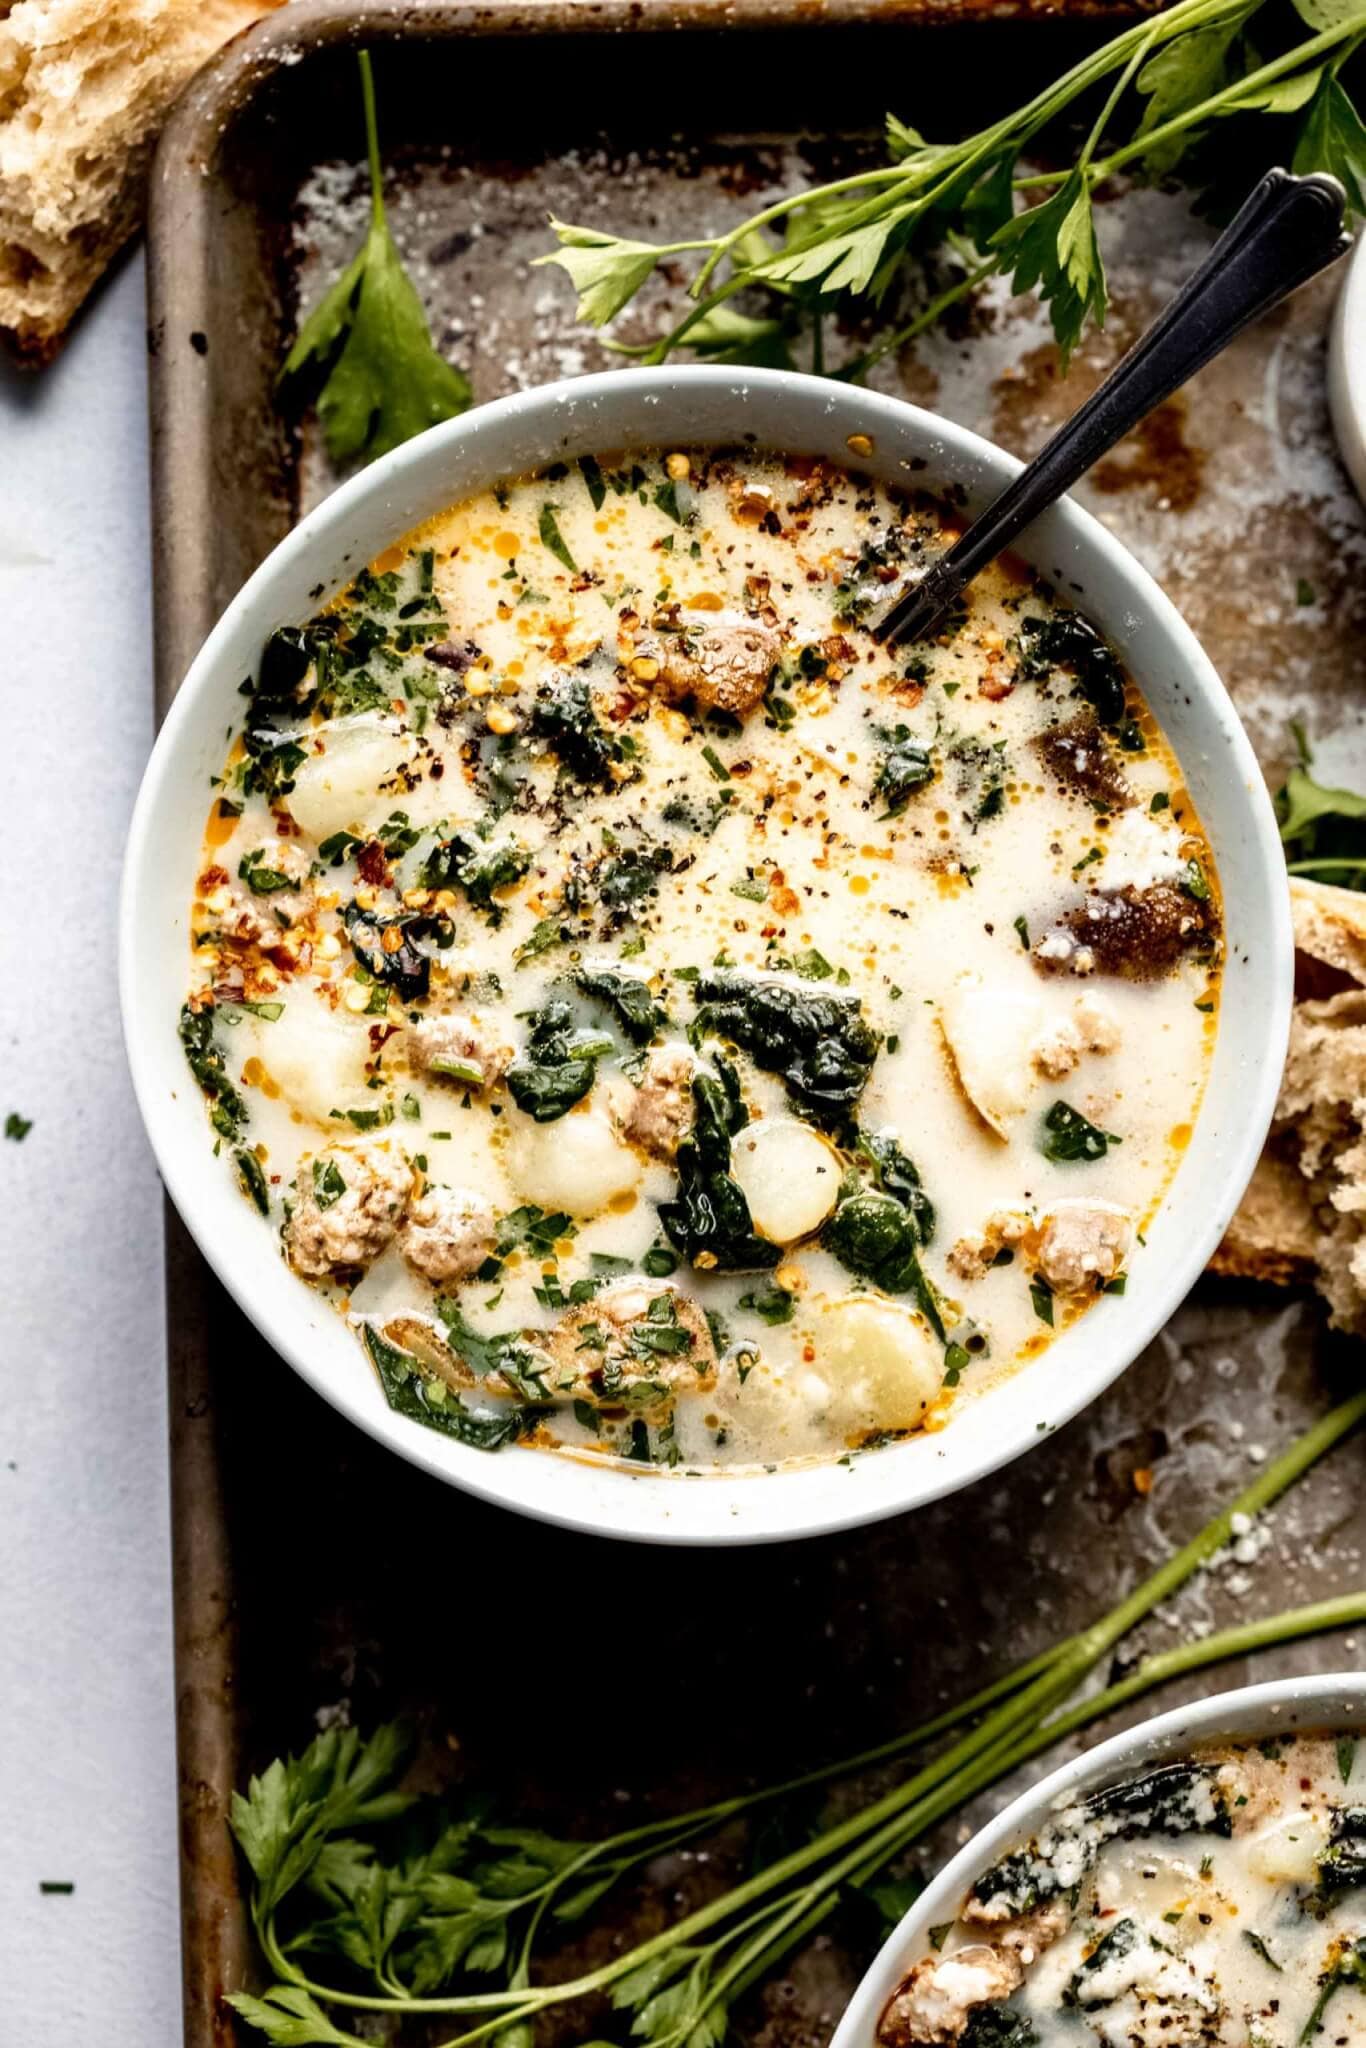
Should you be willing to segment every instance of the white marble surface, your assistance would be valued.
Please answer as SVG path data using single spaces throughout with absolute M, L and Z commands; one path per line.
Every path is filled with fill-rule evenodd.
M 123 835 L 153 731 L 143 281 L 139 260 L 123 267 L 57 366 L 37 379 L 0 374 L 0 589 L 4 828 L 0 835 L 0 1119 L 13 1110 L 33 1120 L 23 1143 L 0 1139 L 0 1386 L 0 1926 L 0 2041 L 162 2044 L 179 2039 L 178 1930 L 160 1197 L 126 1077 L 115 993 L 115 914 Z M 42 1892 L 45 1880 L 75 1884 L 69 1896 Z

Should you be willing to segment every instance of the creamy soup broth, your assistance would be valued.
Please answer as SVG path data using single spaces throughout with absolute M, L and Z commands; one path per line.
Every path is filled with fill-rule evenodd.
M 876 2034 L 884 2048 L 1231 2048 L 1358 2047 L 1366 2038 L 1366 1779 L 1355 1736 L 1317 1735 L 1211 1748 L 1059 1810 L 1042 1833 L 978 1880 L 954 1923 L 934 1930 L 934 1950 L 913 1965 L 884 2010 Z
M 336 1300 L 404 1413 L 490 1447 L 511 1438 L 685 1470 L 826 1458 L 950 1422 L 956 1409 L 1035 1356 L 1106 1290 L 1144 1284 L 1139 1240 L 1194 1128 L 1215 1031 L 1220 945 L 1217 873 L 1174 757 L 1135 685 L 1094 630 L 1009 560 L 984 574 L 934 644 L 884 650 L 869 623 L 954 537 L 944 508 L 817 461 L 677 451 L 558 467 L 475 496 L 392 547 L 314 619 L 276 633 L 264 651 L 214 799 L 193 898 L 193 975 L 181 1029 L 221 1149 L 297 1273 Z

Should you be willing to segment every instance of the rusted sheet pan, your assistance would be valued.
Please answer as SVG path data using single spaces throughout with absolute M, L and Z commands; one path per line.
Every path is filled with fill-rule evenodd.
M 225 1817 L 233 1783 L 328 1718 L 411 1714 L 422 1731 L 427 1772 L 488 1772 L 525 1811 L 561 1831 L 601 1832 L 622 1811 L 681 1804 L 877 1741 L 1085 1621 L 1160 1558 L 1361 1369 L 1360 1351 L 1326 1338 L 1313 1305 L 1207 1282 L 1116 1389 L 1018 1466 L 923 1514 L 829 1541 L 739 1554 L 655 1552 L 544 1530 L 456 1495 L 390 1459 L 319 1403 L 253 1336 L 173 1222 L 168 1257 L 186 1996 L 189 2048 L 232 2039 L 218 1997 L 251 1972 L 250 1947 Z M 158 160 L 150 254 L 160 709 L 242 578 L 332 480 L 313 440 L 276 414 L 271 383 L 294 316 L 354 245 L 365 204 L 352 50 L 374 48 L 394 227 L 446 346 L 484 397 L 615 361 L 573 318 L 567 281 L 528 262 L 544 250 L 547 211 L 650 236 L 736 221 L 772 192 L 873 147 L 886 103 L 933 132 L 977 124 L 1058 69 L 1121 8 L 771 0 L 384 7 L 300 0 L 229 53 L 184 101 Z M 1220 664 L 1269 769 L 1283 759 L 1292 716 L 1323 736 L 1358 718 L 1366 663 L 1366 521 L 1334 459 L 1322 392 L 1326 285 L 1251 332 L 1093 475 L 1081 494 L 1162 579 Z M 1196 259 L 1208 236 L 1179 196 L 1118 190 L 1103 208 L 1115 306 L 1063 385 L 1037 309 L 1000 298 L 876 372 L 877 381 L 1029 453 L 1080 399 Z M 1351 1445 L 1146 1631 L 1145 1643 L 1358 1584 L 1366 1529 L 1366 1448 Z M 860 1959 L 824 1938 L 749 2002 L 743 2031 L 768 2048 L 823 2042 Z M 663 1865 L 622 1909 L 622 1925 L 652 1926 L 720 1881 L 725 1858 Z M 1286 1654 L 1278 1669 L 1359 1663 L 1356 1645 L 1326 1640 Z M 663 324 L 658 299 L 633 314 L 642 335 Z

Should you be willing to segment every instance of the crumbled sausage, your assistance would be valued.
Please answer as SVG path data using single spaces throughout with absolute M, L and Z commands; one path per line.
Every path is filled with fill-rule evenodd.
M 693 1056 L 685 1045 L 665 1045 L 650 1053 L 632 1096 L 622 1105 L 621 1126 L 623 1136 L 662 1160 L 671 1160 L 692 1122 L 692 1100 L 690 1084 L 694 1066 Z
M 391 1244 L 410 1198 L 413 1171 L 401 1153 L 383 1145 L 333 1145 L 302 1157 L 296 1174 L 294 1203 L 282 1236 L 291 1265 L 304 1277 L 323 1278 L 340 1269 L 367 1266 Z
M 1214 924 L 1209 904 L 1189 896 L 1171 882 L 1159 882 L 1140 890 L 1130 885 L 1113 892 L 1092 891 L 1082 904 L 1064 914 L 1033 948 L 1033 960 L 1043 971 L 1099 972 L 1136 980 L 1152 980 L 1167 972 L 1187 952 L 1205 943 Z
M 743 718 L 761 701 L 782 649 L 781 634 L 761 621 L 735 610 L 705 615 L 707 623 L 668 633 L 638 632 L 622 642 L 622 654 L 633 674 L 671 702 L 691 697 L 700 706 Z
M 500 1043 L 486 1027 L 460 1010 L 425 1016 L 407 1031 L 408 1058 L 415 1069 L 486 1089 L 496 1084 L 512 1060 L 514 1048 Z M 463 1073 L 451 1071 L 453 1067 L 477 1070 L 479 1082 L 470 1082 Z
M 1089 991 L 1078 996 L 1073 1009 L 1074 1020 L 1086 1052 L 1100 1056 L 1108 1055 L 1118 1050 L 1121 1042 L 1121 1033 L 1118 1021 L 1113 1011 L 1103 998 Z
M 877 2037 L 883 2048 L 948 2048 L 961 2040 L 976 2007 L 1008 1997 L 1023 1980 L 1023 1969 L 1016 1957 L 984 1944 L 974 1944 L 918 1961 L 894 1991 L 878 2022 Z
M 1003 1248 L 1014 1249 L 1026 1239 L 1034 1226 L 1031 1218 L 1024 1211 L 996 1210 L 988 1217 L 982 1234 L 964 1237 L 956 1242 L 949 1252 L 946 1263 L 955 1277 L 965 1281 L 979 1279 L 993 1264 Z
M 606 1407 L 628 1407 L 637 1414 L 668 1404 L 679 1390 L 705 1391 L 715 1383 L 716 1353 L 707 1320 L 696 1302 L 677 1290 L 645 1280 L 629 1280 L 566 1312 L 545 1340 L 555 1365 L 550 1384 L 555 1395 L 588 1399 Z
M 1083 1047 L 1081 1035 L 1074 1023 L 1065 1016 L 1051 1021 L 1037 1036 L 1030 1048 L 1031 1065 L 1044 1077 L 1054 1080 L 1063 1078 L 1074 1070 L 1082 1057 Z
M 1132 1218 L 1126 1210 L 1105 1202 L 1078 1200 L 1060 1202 L 1045 1219 L 1038 1246 L 1038 1272 L 1057 1293 L 1076 1293 L 1107 1283 L 1121 1271 L 1133 1240 Z
M 1119 763 L 1114 760 L 1099 722 L 1087 713 L 1057 724 L 1035 738 L 1033 744 L 1048 770 L 1065 790 L 1110 810 L 1127 808 L 1133 801 L 1133 791 Z
M 480 1193 L 433 1184 L 413 1201 L 398 1231 L 398 1247 L 405 1260 L 422 1276 L 437 1285 L 456 1283 L 473 1276 L 493 1251 L 497 1235 L 495 1214 L 491 1204 Z

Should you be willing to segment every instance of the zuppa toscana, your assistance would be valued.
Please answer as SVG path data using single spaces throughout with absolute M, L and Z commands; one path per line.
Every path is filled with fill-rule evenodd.
M 487 1449 L 514 1440 L 687 1471 L 831 1458 L 946 1422 L 1128 1277 L 1129 1257 L 1193 1130 L 1216 1031 L 1222 929 L 1216 868 L 1172 754 L 1140 692 L 1093 626 L 1009 560 L 982 577 L 934 645 L 885 651 L 869 623 L 954 537 L 950 510 L 828 463 L 740 451 L 671 450 L 562 464 L 477 495 L 395 544 L 312 619 L 277 629 L 264 648 L 214 796 L 193 897 L 193 964 L 180 1032 L 218 1141 L 295 1271 L 350 1317 L 395 1408 Z
M 914 1963 L 888 2000 L 876 2028 L 877 2048 L 1191 2048 L 1341 2048 L 1366 2040 L 1366 1765 L 1352 1735 L 1308 1734 L 1208 1747 L 1062 1806 L 1039 1834 L 977 1878 L 953 1923 L 932 1930 L 932 1950 Z

